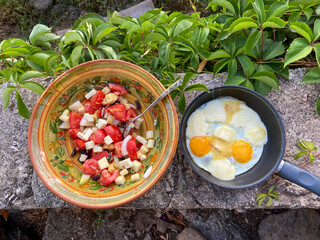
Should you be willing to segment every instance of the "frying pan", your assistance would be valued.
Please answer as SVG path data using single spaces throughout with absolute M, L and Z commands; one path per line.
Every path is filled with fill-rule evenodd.
M 219 186 L 234 189 L 247 188 L 263 182 L 275 172 L 280 176 L 301 186 L 319 195 L 320 195 L 320 178 L 301 168 L 293 164 L 282 159 L 284 154 L 286 141 L 284 127 L 280 116 L 276 110 L 266 98 L 259 94 L 249 89 L 238 86 L 221 86 L 199 95 L 189 104 L 182 118 L 180 126 L 180 144 L 185 157 L 195 172 L 208 181 Z M 263 152 L 257 164 L 248 171 L 240 175 L 236 176 L 234 180 L 227 181 L 221 180 L 213 176 L 208 172 L 198 166 L 193 160 L 187 148 L 186 141 L 186 130 L 188 119 L 193 112 L 204 103 L 223 96 L 230 96 L 245 102 L 248 106 L 258 113 L 262 121 L 266 125 L 268 136 L 268 141 L 264 147 Z

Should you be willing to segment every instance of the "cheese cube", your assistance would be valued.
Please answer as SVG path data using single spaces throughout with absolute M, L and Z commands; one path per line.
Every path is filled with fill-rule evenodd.
M 88 127 L 86 128 L 81 132 L 84 134 L 86 134 L 89 129 L 90 129 L 92 128 Z
M 143 154 L 145 154 L 149 152 L 149 149 L 144 145 L 142 145 L 139 151 Z
M 95 145 L 93 148 L 93 152 L 102 152 L 103 150 L 104 149 L 100 146 Z
M 146 155 L 142 153 L 139 151 L 137 153 L 138 160 L 139 158 L 142 162 L 143 161 L 146 159 Z
M 107 99 L 105 97 L 101 103 L 103 105 L 107 105 Z
M 93 127 L 91 128 L 94 134 L 95 133 L 96 133 L 98 129 L 97 127 Z
M 93 134 L 93 131 L 90 129 L 88 129 L 85 134 L 84 137 L 84 139 L 82 140 L 88 141 L 89 137 Z
M 84 115 L 85 113 L 85 108 L 83 106 L 78 109 L 79 114 Z
M 128 104 L 134 109 L 136 109 L 136 106 L 133 104 Z
M 116 94 L 112 93 L 108 93 L 105 97 L 107 101 L 107 104 L 112 104 L 117 101 L 118 97 Z
M 77 137 L 78 137 L 83 140 L 85 140 L 85 135 L 81 132 L 77 132 Z
M 108 170 L 111 174 L 115 169 L 116 169 L 114 164 L 113 163 L 109 165 Z
M 89 114 L 90 113 L 85 113 L 83 117 L 85 119 L 89 122 L 94 122 L 95 121 L 94 116 Z
M 105 95 L 109 93 L 110 93 L 110 88 L 107 86 L 103 88 L 102 91 Z
M 94 121 L 90 122 L 86 119 L 83 117 L 80 122 L 80 126 L 94 126 Z
M 125 182 L 126 181 L 124 176 L 119 176 L 115 179 L 115 183 L 118 185 L 124 184 Z
M 131 108 L 130 104 L 126 103 L 125 105 L 124 103 L 126 110 L 127 110 Z
M 131 175 L 131 181 L 137 181 L 141 178 L 140 177 L 138 173 L 134 173 L 136 174 Z
M 80 101 L 77 101 L 68 107 L 71 111 L 78 112 L 81 107 L 83 107 L 83 106 Z
M 96 122 L 99 118 L 98 114 L 95 112 L 93 115 L 94 122 L 95 120 Z
M 65 111 L 64 109 L 64 111 L 59 118 L 60 120 L 65 121 L 63 122 L 69 121 L 69 115 L 70 111 L 66 109 Z
M 89 157 L 85 154 L 81 154 L 79 158 L 80 163 L 81 162 L 83 162 Z
M 86 100 L 87 99 L 90 99 L 91 97 L 97 93 L 98 92 L 94 89 L 93 88 L 90 92 L 85 95 Z
M 109 163 L 106 157 L 101 158 L 98 162 L 98 163 L 100 170 L 107 168 L 109 165 Z
M 69 123 L 67 120 L 66 122 L 62 122 L 62 123 L 59 127 L 59 128 L 64 129 L 69 129 L 70 127 Z
M 123 176 L 129 173 L 127 169 L 124 169 L 120 171 L 120 175 Z
M 153 139 L 149 139 L 147 144 L 146 147 L 150 149 L 154 147 L 154 140 Z
M 115 117 L 111 115 L 108 115 L 107 118 L 106 123 L 109 124 L 113 124 L 115 120 Z
M 134 127 L 137 129 L 139 129 L 143 121 L 143 119 L 142 118 L 138 118 L 134 123 Z
M 125 104 L 129 103 L 128 102 L 128 100 L 121 96 L 119 98 L 120 103 Z
M 146 139 L 153 139 L 153 131 L 151 130 L 149 131 L 147 131 L 146 134 Z
M 148 141 L 144 138 L 138 135 L 137 134 L 136 140 L 138 141 L 144 145 L 146 145 Z
M 110 145 L 113 141 L 113 140 L 108 134 L 104 139 L 104 141 L 106 145 Z
M 136 160 L 132 162 L 132 166 L 131 169 L 132 169 L 136 172 L 138 172 L 139 171 L 141 167 L 141 163 Z
M 122 168 L 131 168 L 132 166 L 132 162 L 130 158 L 128 158 L 119 162 L 119 166 Z
M 90 142 L 86 142 L 85 145 L 87 150 L 92 149 L 96 146 L 95 145 L 94 141 L 88 141 Z
M 98 121 L 96 125 L 96 126 L 98 129 L 102 129 L 102 128 L 106 127 L 107 123 L 108 122 L 104 119 L 98 119 Z

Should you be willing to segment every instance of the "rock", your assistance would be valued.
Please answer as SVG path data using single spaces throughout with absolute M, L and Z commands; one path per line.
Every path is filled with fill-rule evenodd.
M 52 5 L 53 1 L 54 0 L 30 0 L 31 5 L 38 9 L 39 10 L 41 10 L 42 11 L 47 9 Z
M 259 236 L 261 240 L 291 239 L 299 240 L 310 239 L 320 239 L 320 218 L 319 213 L 313 210 L 307 209 L 302 209 L 300 210 L 289 210 L 279 214 L 274 214 L 270 215 L 263 219 L 259 226 Z
M 177 236 L 177 240 L 187 240 L 191 239 L 196 240 L 205 240 L 208 238 L 205 238 L 201 232 L 194 228 L 188 227 L 187 227 Z

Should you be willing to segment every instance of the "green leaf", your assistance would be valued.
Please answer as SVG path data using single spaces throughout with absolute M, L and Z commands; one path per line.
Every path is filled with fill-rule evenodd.
M 289 7 L 288 4 L 289 0 L 285 1 L 287 2 L 274 2 L 269 9 L 267 15 L 267 19 L 271 18 L 272 17 L 282 17 L 285 12 Z
M 231 58 L 230 54 L 226 51 L 224 50 L 220 50 L 220 49 L 216 51 L 209 56 L 206 60 L 211 61 L 209 60 L 213 60 L 219 58 Z
M 92 41 L 93 41 L 93 45 L 96 45 L 96 43 L 113 31 L 117 29 L 117 27 L 111 27 L 110 24 L 106 23 L 101 25 L 96 28 L 93 34 Z
M 309 83 L 319 83 L 320 81 L 320 69 L 319 67 L 311 69 L 308 73 L 305 74 L 305 75 L 300 83 L 300 84 Z
M 24 102 L 20 94 L 19 90 L 15 90 L 17 91 L 14 93 L 16 93 L 17 105 L 19 115 L 20 115 L 25 118 L 30 120 L 31 114 Z
M 272 17 L 267 20 L 267 21 L 262 24 L 262 28 L 268 28 L 266 27 L 275 28 L 284 28 L 286 26 L 287 22 L 278 17 Z
M 182 115 L 184 113 L 186 106 L 186 102 L 185 95 L 182 93 L 180 93 L 179 98 L 177 105 L 179 111 Z
M 269 93 L 272 89 L 273 88 L 263 82 L 258 80 L 257 80 L 253 82 L 255 83 L 253 84 L 254 86 L 255 91 L 257 91 L 259 93 L 264 96 Z
M 46 60 L 44 66 L 45 71 L 47 75 L 53 75 L 55 66 L 56 66 L 58 62 L 59 54 L 53 54 L 49 56 Z
M 303 149 L 308 150 L 308 149 L 304 142 L 300 140 L 298 143 L 298 146 Z
M 179 22 L 174 26 L 172 35 L 173 37 L 174 38 L 179 35 L 184 31 L 189 30 L 193 24 L 191 21 L 185 19 Z
M 319 17 L 320 15 L 320 5 L 318 5 L 316 9 L 316 13 Z
M 46 76 L 43 73 L 35 71 L 28 71 L 26 72 L 21 75 L 20 76 L 18 82 L 22 83 L 27 80 L 30 79 L 40 77 Z
M 196 74 L 192 72 L 187 72 L 184 77 L 182 84 L 182 89 L 184 89 L 189 81 L 192 79 L 190 78 L 193 78 Z
M 298 21 L 301 15 L 301 12 L 293 12 L 288 19 L 288 22 L 294 22 Z
M 313 150 L 315 146 L 314 143 L 306 140 L 304 142 L 307 147 L 309 150 Z
M 268 191 L 268 194 L 270 194 L 273 190 L 275 187 L 275 185 L 274 185 L 270 187 Z
M 238 56 L 238 59 L 241 65 L 246 76 L 249 77 L 253 74 L 254 70 L 254 66 L 252 62 L 249 57 L 245 56 Z
M 258 201 L 262 199 L 263 197 L 263 199 L 267 197 L 267 194 L 265 193 L 258 193 L 257 198 L 256 196 L 256 201 Z
M 308 151 L 302 151 L 298 153 L 297 153 L 294 158 L 296 160 L 300 159 L 302 157 L 308 153 Z
M 211 6 L 212 4 L 220 6 L 227 9 L 235 16 L 237 15 L 236 12 L 235 8 L 233 6 L 229 1 L 225 0 L 211 0 L 210 2 Z
M 163 64 L 164 66 L 168 66 L 169 64 L 169 58 L 171 51 L 171 44 L 169 42 L 165 41 L 161 43 L 159 47 L 159 54 L 160 60 Z
M 244 87 L 248 88 L 252 90 L 254 90 L 254 88 L 252 84 L 249 80 L 247 80 L 241 84 L 240 85 Z
M 115 51 L 115 49 L 118 50 L 115 48 L 104 45 L 100 45 L 99 44 L 98 49 L 101 49 L 105 54 L 106 56 L 107 54 L 108 58 L 113 59 L 119 59 L 119 53 Z
M 291 23 L 290 23 L 289 27 L 295 31 L 306 39 L 307 39 L 309 43 L 311 43 L 313 39 L 313 34 L 311 29 L 306 23 L 300 22 L 293 22 Z
M 260 207 L 265 199 L 267 198 L 265 197 L 263 198 L 261 198 L 258 202 L 258 206 Z
M 223 59 L 221 60 L 216 63 L 215 63 L 213 71 L 214 75 L 216 75 L 229 61 L 229 59 Z
M 260 24 L 263 24 L 265 22 L 266 16 L 265 11 L 264 4 L 263 0 L 255 0 L 252 4 L 253 7 L 256 13 Z
M 180 93 L 180 91 L 178 90 L 173 90 L 170 94 L 171 97 L 174 101 L 175 99 Z
M 51 28 L 48 27 L 42 24 L 37 24 L 33 29 L 30 35 L 29 34 L 29 39 L 33 46 L 34 44 L 35 46 L 35 41 L 36 41 L 38 37 L 45 33 L 49 33 L 51 32 Z
M 282 42 L 273 42 L 264 50 L 263 55 L 263 60 L 270 60 L 278 56 L 283 54 L 285 49 L 284 44 L 283 46 Z
M 36 40 L 34 42 L 35 47 L 36 45 L 45 46 L 45 42 L 46 43 L 53 41 L 56 41 L 60 39 L 60 37 L 59 36 L 52 33 L 45 33 L 36 38 Z
M 274 73 L 265 71 L 260 71 L 262 72 L 258 72 L 252 75 L 250 78 L 261 81 L 262 82 L 277 90 L 279 90 L 278 81 Z
M 79 45 L 74 48 L 70 57 L 71 59 L 72 66 L 77 66 L 79 64 L 79 60 L 82 54 L 82 49 L 83 51 L 84 47 L 85 46 Z
M 45 88 L 40 84 L 36 82 L 30 81 L 27 81 L 23 82 L 20 86 L 28 89 L 38 94 L 39 95 L 40 95 L 44 92 Z
M 313 10 L 312 8 L 306 8 L 308 9 L 304 9 L 303 12 L 305 13 L 307 21 L 309 21 L 310 17 L 312 16 Z
M 94 13 L 88 13 L 90 14 L 86 14 L 79 18 L 74 24 L 72 28 L 72 30 L 73 30 L 80 26 L 81 23 L 88 19 L 95 19 L 102 24 L 106 23 L 106 22 L 103 17 L 98 14 Z
M 233 77 L 228 77 L 224 84 L 227 85 L 241 85 L 245 80 L 246 82 L 246 78 L 242 76 L 231 76 Z
M 80 43 L 85 44 L 85 38 L 83 34 L 80 30 L 70 30 L 67 32 L 66 33 L 62 39 L 62 41 L 63 41 L 65 45 L 67 45 L 73 42 L 82 42 Z
M 13 90 L 17 88 L 16 87 L 9 85 L 7 87 L 2 90 L 2 96 L 3 106 L 3 110 L 4 110 L 8 107 L 10 98 L 10 96 Z
M 268 207 L 272 206 L 273 202 L 273 199 L 270 197 L 269 197 L 267 202 L 265 206 Z
M 274 199 L 278 200 L 278 198 L 279 198 L 277 193 L 275 192 L 271 193 L 268 195 L 274 198 Z
M 319 116 L 320 116 L 320 97 L 318 97 L 316 104 L 316 110 Z
M 315 155 L 312 153 L 310 153 L 309 158 L 310 163 L 312 166 L 313 163 L 314 158 L 315 160 Z
M 187 87 L 184 91 L 184 92 L 193 91 L 204 91 L 208 92 L 209 91 L 207 87 L 205 85 L 198 83 L 196 84 L 194 84 Z
M 166 38 L 163 34 L 155 32 L 150 33 L 145 39 L 145 42 L 152 42 L 165 41 L 166 39 Z
M 256 22 L 249 17 L 241 17 L 243 18 L 239 18 L 232 23 L 229 28 L 225 29 L 225 30 L 230 32 L 233 33 L 247 28 L 254 27 L 258 28 L 259 27 Z
M 229 60 L 228 65 L 228 77 L 230 77 L 234 75 L 236 73 L 237 69 L 237 62 L 235 58 L 233 58 Z
M 319 67 L 320 67 L 320 43 L 312 48 L 314 49 L 316 55 L 316 59 Z
M 245 46 L 246 52 L 249 52 L 256 46 L 262 35 L 262 31 L 260 30 L 256 30 L 252 33 L 251 33 L 246 42 Z
M 313 48 L 310 46 L 308 40 L 301 38 L 296 38 L 290 45 L 285 56 L 285 62 L 284 67 L 293 62 L 301 59 L 307 56 L 311 52 Z

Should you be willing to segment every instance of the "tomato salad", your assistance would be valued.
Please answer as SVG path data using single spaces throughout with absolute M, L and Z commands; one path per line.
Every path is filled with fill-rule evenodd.
M 140 104 L 137 100 L 135 105 L 129 103 L 127 99 L 123 96 L 127 91 L 123 86 L 110 83 L 101 90 L 93 89 L 85 95 L 85 99 L 82 102 L 78 101 L 69 106 L 68 109 L 64 110 L 59 118 L 62 122 L 60 128 L 66 130 L 67 134 L 73 140 L 74 152 L 71 154 L 73 158 L 79 151 L 80 154 L 78 159 L 83 165 L 83 174 L 80 180 L 80 185 L 86 184 L 90 179 L 97 180 L 99 184 L 106 186 L 114 182 L 118 185 L 124 184 L 126 180 L 125 176 L 131 172 L 131 181 L 137 181 L 141 178 L 138 172 L 141 168 L 141 161 L 146 160 L 146 155 L 154 145 L 153 135 L 153 131 L 146 131 L 146 137 L 138 136 L 136 131 L 140 128 L 143 119 L 140 118 L 134 122 L 134 127 L 130 132 L 128 136 L 124 138 L 123 134 L 125 123 L 132 118 L 137 116 L 136 109 L 141 110 Z

